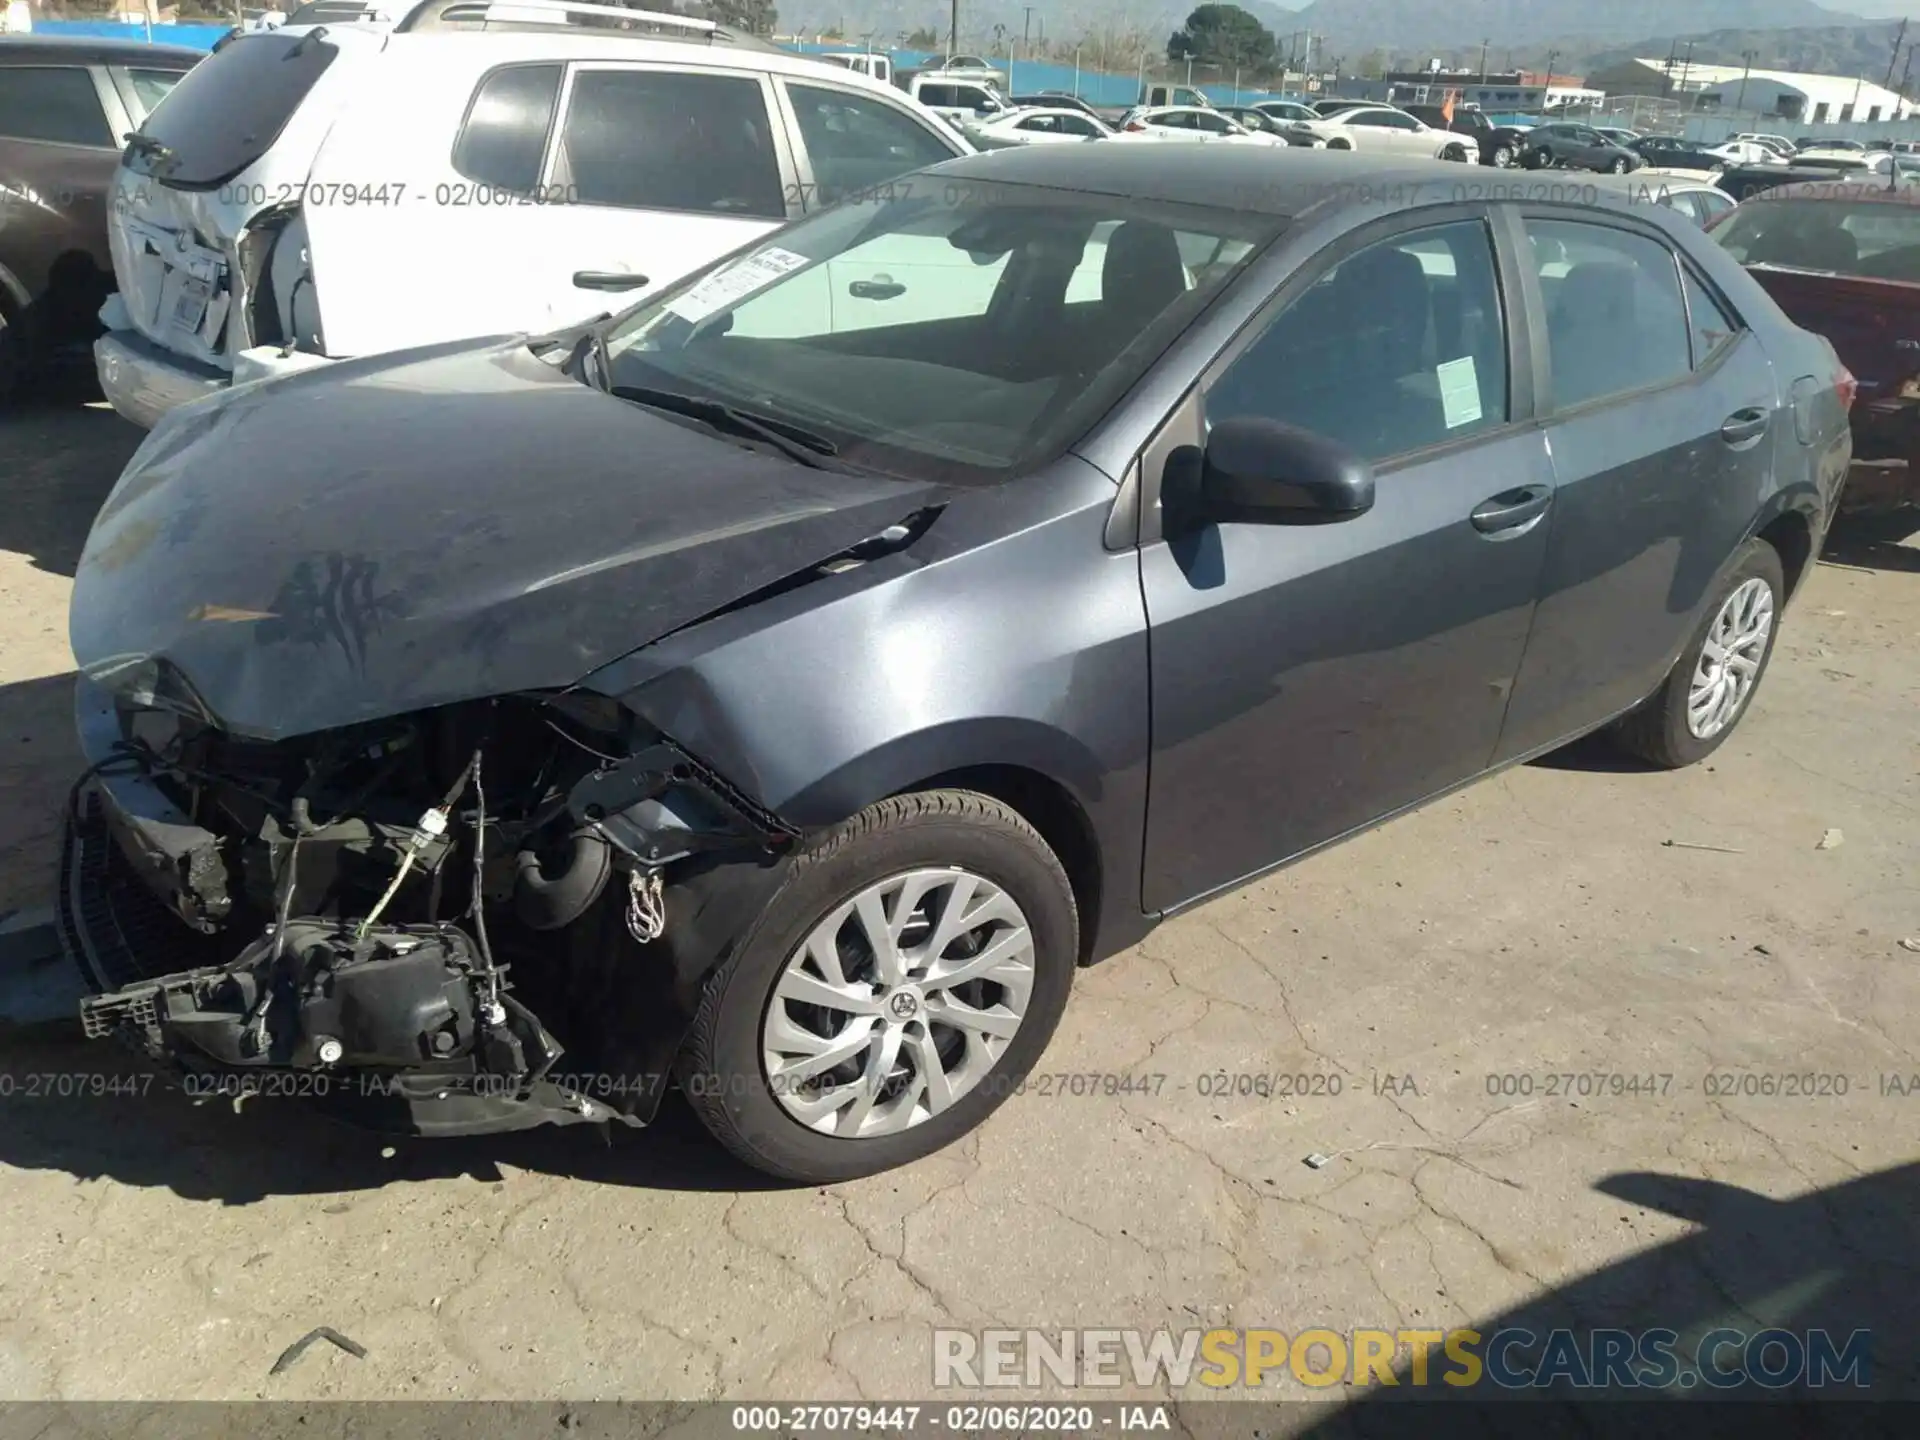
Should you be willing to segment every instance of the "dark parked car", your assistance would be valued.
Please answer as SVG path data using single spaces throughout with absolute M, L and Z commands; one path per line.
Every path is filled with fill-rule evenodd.
M 1568 122 L 1556 122 L 1536 127 L 1527 132 L 1521 154 L 1521 164 L 1528 168 L 1558 167 L 1610 173 L 1627 173 L 1645 164 L 1640 155 L 1619 145 L 1592 127 Z
M 1778 188 L 1801 184 L 1839 184 L 1856 183 L 1872 175 L 1870 161 L 1864 156 L 1857 160 L 1796 160 L 1788 164 L 1759 163 L 1730 165 L 1714 178 L 1714 183 L 1737 201 L 1742 201 Z
M 1669 169 L 1696 170 L 1707 173 L 1718 173 L 1726 168 L 1726 159 L 1697 143 L 1680 137 L 1649 134 L 1631 142 L 1627 147 L 1639 155 L 1646 165 Z
M 1080 965 L 1135 943 L 1160 919 L 1454 788 L 1613 722 L 1628 749 L 1666 767 L 1713 754 L 1753 701 L 1787 600 L 1822 539 L 1849 445 L 1833 350 L 1793 325 L 1728 254 L 1664 206 L 1460 196 L 1446 164 L 1239 147 L 1108 145 L 1009 150 L 941 164 L 895 195 L 813 214 L 618 316 L 553 334 L 444 343 L 236 389 L 167 416 L 106 500 L 76 570 L 70 625 L 87 774 L 69 809 L 61 927 L 95 987 L 83 1020 L 217 1086 L 293 1082 L 376 1123 L 434 1133 L 651 1116 L 669 1075 L 728 1148 L 768 1172 L 819 1182 L 908 1162 L 977 1126 L 1042 1055 Z
M 87 363 L 101 305 L 114 288 L 105 212 L 106 194 L 120 156 L 122 137 L 136 129 L 182 74 L 203 56 L 200 51 L 138 42 L 0 35 L 0 399 L 22 373 L 70 354 L 77 363 Z
M 1480 160 L 1482 164 L 1505 168 L 1517 165 L 1528 132 L 1509 126 L 1496 126 L 1483 112 L 1476 109 L 1456 108 L 1451 121 L 1447 119 L 1444 107 L 1420 104 L 1399 107 L 1431 127 L 1449 130 L 1474 137 L 1480 148 Z
M 1910 185 L 1890 189 L 1885 182 L 1827 182 L 1773 188 L 1726 216 L 1711 232 L 1800 326 L 1827 337 L 1855 379 L 1859 395 L 1851 410 L 1856 467 L 1845 496 L 1847 508 L 1878 509 L 1920 503 L 1920 189 Z
M 1012 97 L 1011 103 L 1017 107 L 1060 108 L 1077 110 L 1095 119 L 1105 120 L 1104 112 L 1083 99 L 1066 92 L 1046 91 Z

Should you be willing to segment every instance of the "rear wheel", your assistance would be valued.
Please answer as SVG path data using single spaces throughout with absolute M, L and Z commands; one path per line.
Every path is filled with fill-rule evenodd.
M 1465 163 L 1469 157 L 1464 146 L 1455 144 L 1447 146 L 1440 155 L 1441 160 L 1457 163 Z
M 1660 689 L 1616 726 L 1616 739 L 1628 751 L 1662 768 L 1681 768 L 1707 757 L 1727 739 L 1747 710 L 1770 661 L 1785 589 L 1779 553 L 1761 539 L 1747 543 L 1709 608 L 1705 619 Z
M 1343 138 L 1334 138 L 1328 140 L 1326 148 L 1333 150 L 1348 151 L 1352 149 L 1351 142 Z
M 1503 143 L 1495 147 L 1491 156 L 1491 163 L 1498 168 L 1511 168 L 1516 164 L 1517 154 L 1514 145 Z
M 1624 158 L 1618 158 L 1613 161 L 1608 168 L 1611 173 L 1618 174 L 1626 174 L 1630 168 L 1629 162 Z
M 708 986 L 680 1064 L 681 1085 L 707 1128 L 736 1156 L 759 1170 L 807 1184 L 844 1180 L 905 1164 L 960 1139 L 996 1109 L 1042 1054 L 1065 1006 L 1078 953 L 1078 924 L 1072 890 L 1056 857 L 1024 818 L 991 798 L 964 791 L 933 791 L 891 798 L 863 811 L 802 851 L 779 892 Z

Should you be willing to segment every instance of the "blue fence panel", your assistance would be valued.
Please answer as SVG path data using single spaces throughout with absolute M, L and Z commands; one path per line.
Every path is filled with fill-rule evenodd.
M 183 46 L 208 51 L 234 27 L 228 25 L 199 25 L 157 24 L 149 26 L 107 21 L 60 21 L 35 19 L 33 30 L 34 34 L 140 41 Z

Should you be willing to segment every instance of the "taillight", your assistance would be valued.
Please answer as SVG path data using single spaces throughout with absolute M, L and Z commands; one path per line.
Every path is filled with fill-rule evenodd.
M 1858 384 L 1856 377 L 1844 365 L 1840 365 L 1835 390 L 1845 410 L 1849 412 L 1857 396 Z

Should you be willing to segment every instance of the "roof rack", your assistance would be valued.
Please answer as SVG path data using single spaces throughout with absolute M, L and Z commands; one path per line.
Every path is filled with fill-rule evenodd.
M 424 0 L 405 15 L 395 27 L 396 33 L 445 29 L 532 30 L 582 28 L 640 35 L 654 39 L 675 39 L 774 50 L 778 47 L 713 21 L 677 13 L 647 10 L 589 0 Z

